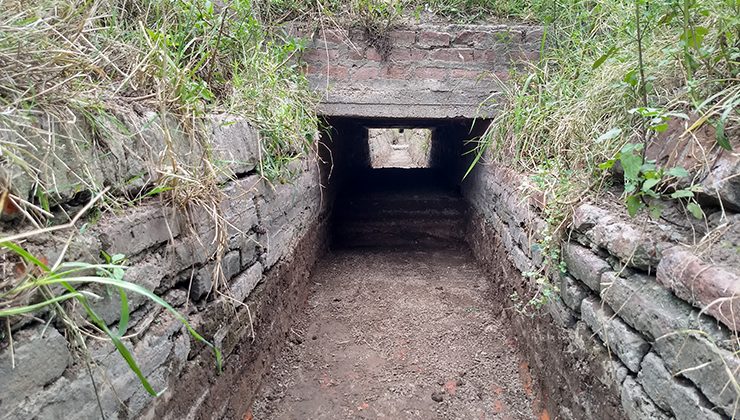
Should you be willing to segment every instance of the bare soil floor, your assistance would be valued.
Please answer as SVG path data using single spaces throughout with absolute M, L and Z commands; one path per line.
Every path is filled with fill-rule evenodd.
M 321 260 L 313 275 L 308 303 L 304 312 L 299 314 L 288 341 L 264 382 L 253 407 L 253 419 L 343 419 L 366 418 L 409 419 L 533 419 L 532 380 L 526 364 L 520 360 L 502 322 L 488 310 L 489 281 L 475 263 L 467 248 L 461 245 L 440 249 L 412 251 L 404 250 L 357 249 L 334 251 Z

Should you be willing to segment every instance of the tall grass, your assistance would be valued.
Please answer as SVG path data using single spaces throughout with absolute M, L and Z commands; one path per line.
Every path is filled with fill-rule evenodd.
M 326 18 L 334 24 L 356 26 L 362 25 L 371 29 L 379 24 L 386 26 L 404 21 L 417 21 L 428 18 L 441 18 L 457 23 L 468 23 L 504 19 L 529 19 L 533 18 L 530 0 L 351 0 L 347 1 L 329 0 L 308 1 L 304 0 L 291 1 L 287 0 L 266 0 L 260 8 L 260 13 L 264 15 L 267 22 L 281 22 L 294 19 L 313 20 Z
M 546 27 L 545 47 L 541 59 L 515 80 L 508 92 L 509 103 L 483 138 L 478 151 L 491 153 L 495 159 L 526 173 L 537 173 L 539 168 L 548 166 L 555 176 L 567 176 L 572 187 L 568 195 L 570 200 L 590 189 L 598 177 L 600 164 L 614 157 L 625 143 L 640 143 L 644 137 L 643 120 L 633 109 L 640 107 L 654 108 L 664 115 L 694 114 L 708 116 L 698 123 L 720 124 L 725 131 L 738 126 L 737 103 L 737 89 L 740 73 L 740 3 L 733 0 L 713 0 L 646 2 L 642 0 L 598 1 L 567 0 L 560 2 L 532 2 L 530 9 Z M 641 14 L 643 63 L 639 62 L 635 15 L 636 1 Z M 688 34 L 700 34 L 701 41 L 692 41 Z M 683 21 L 684 7 L 689 18 Z M 646 79 L 639 79 L 641 69 Z M 718 146 L 723 148 L 722 140 L 718 138 Z
M 34 127 L 34 116 L 45 113 L 66 121 L 73 115 L 97 114 L 121 106 L 135 105 L 176 116 L 188 127 L 194 127 L 200 118 L 211 112 L 228 112 L 250 120 L 262 133 L 261 147 L 266 164 L 261 167 L 266 175 L 273 176 L 284 167 L 284 163 L 309 150 L 316 129 L 315 100 L 295 60 L 290 59 L 302 46 L 296 41 L 266 31 L 250 1 L 236 0 L 221 4 L 205 0 L 113 0 L 44 0 L 37 2 L 12 0 L 0 2 L 0 126 L 5 135 L 0 146 L 8 157 L 30 177 L 34 177 L 34 166 L 25 160 L 31 147 L 23 141 L 23 128 Z

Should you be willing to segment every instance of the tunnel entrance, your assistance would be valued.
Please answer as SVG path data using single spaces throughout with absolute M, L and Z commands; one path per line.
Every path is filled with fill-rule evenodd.
M 327 137 L 332 147 L 337 196 L 332 221 L 332 244 L 336 247 L 438 247 L 462 243 L 464 236 L 464 220 L 465 208 L 460 191 L 460 183 L 465 169 L 464 152 L 472 140 L 483 132 L 487 121 L 466 119 L 417 120 L 401 119 L 359 119 L 334 117 L 326 120 L 331 128 Z M 416 148 L 424 155 L 424 166 L 388 164 L 390 152 L 384 146 L 393 146 L 394 141 Z

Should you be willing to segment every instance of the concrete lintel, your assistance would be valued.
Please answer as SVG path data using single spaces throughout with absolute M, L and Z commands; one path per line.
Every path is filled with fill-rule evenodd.
M 490 109 L 480 109 L 477 104 L 446 105 L 442 104 L 412 105 L 353 103 L 340 102 L 330 103 L 323 102 L 319 108 L 319 113 L 325 116 L 341 116 L 346 117 L 416 119 L 425 118 L 425 119 L 490 118 L 494 116 L 496 110 Z

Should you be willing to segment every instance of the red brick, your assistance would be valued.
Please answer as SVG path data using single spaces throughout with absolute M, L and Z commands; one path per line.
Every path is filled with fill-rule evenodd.
M 339 51 L 335 49 L 327 49 L 317 48 L 315 49 L 310 49 L 305 51 L 302 56 L 303 60 L 309 63 L 324 63 L 328 61 L 338 60 L 337 59 L 339 56 Z
M 442 32 L 424 31 L 419 34 L 418 38 L 417 45 L 422 48 L 428 49 L 436 47 L 444 47 L 449 46 L 451 39 L 450 34 Z
M 428 53 L 425 51 L 412 48 L 394 48 L 391 52 L 389 56 L 389 60 L 393 62 L 417 62 L 426 59 Z
M 463 31 L 456 36 L 453 41 L 453 45 L 460 45 L 474 47 L 483 44 L 487 38 L 488 34 L 484 32 L 470 31 Z
M 378 51 L 374 48 L 373 49 L 372 47 L 367 49 L 365 53 L 365 57 L 367 60 L 374 61 L 382 61 L 382 57 Z
M 489 69 L 495 67 L 499 64 L 506 66 L 508 66 L 510 59 L 510 55 L 508 51 L 492 50 L 474 50 L 474 63 L 480 67 L 483 67 Z
M 408 68 L 404 66 L 394 66 L 392 65 L 385 68 L 385 77 L 392 79 L 402 79 L 402 80 L 410 78 L 410 72 Z
M 430 58 L 434 60 L 452 62 L 470 62 L 474 61 L 474 50 L 466 48 L 449 48 L 445 49 L 440 49 L 430 52 Z
M 377 79 L 380 74 L 380 69 L 376 67 L 362 67 L 355 70 L 352 75 L 352 80 L 360 80 L 358 81 L 366 80 L 370 80 Z
M 434 80 L 442 80 L 446 78 L 447 74 L 447 70 L 440 68 L 422 67 L 415 70 L 415 78 Z
M 307 74 L 317 75 L 327 77 L 327 74 L 330 79 L 341 80 L 348 78 L 349 71 L 347 67 L 336 65 L 322 66 L 309 65 L 307 69 Z
M 498 51 L 494 51 L 490 50 L 492 51 L 487 51 L 483 52 L 483 60 L 490 63 L 496 62 L 502 55 Z
M 451 69 L 450 76 L 455 79 L 467 79 L 472 80 L 477 79 L 481 76 L 483 72 L 479 71 L 463 69 Z
M 416 41 L 416 31 L 406 31 L 398 30 L 390 32 L 390 38 L 392 41 L 392 45 L 396 47 L 408 47 L 413 46 Z
M 349 71 L 347 67 L 336 65 L 329 65 L 328 72 L 329 78 L 334 79 L 347 79 L 348 77 Z

